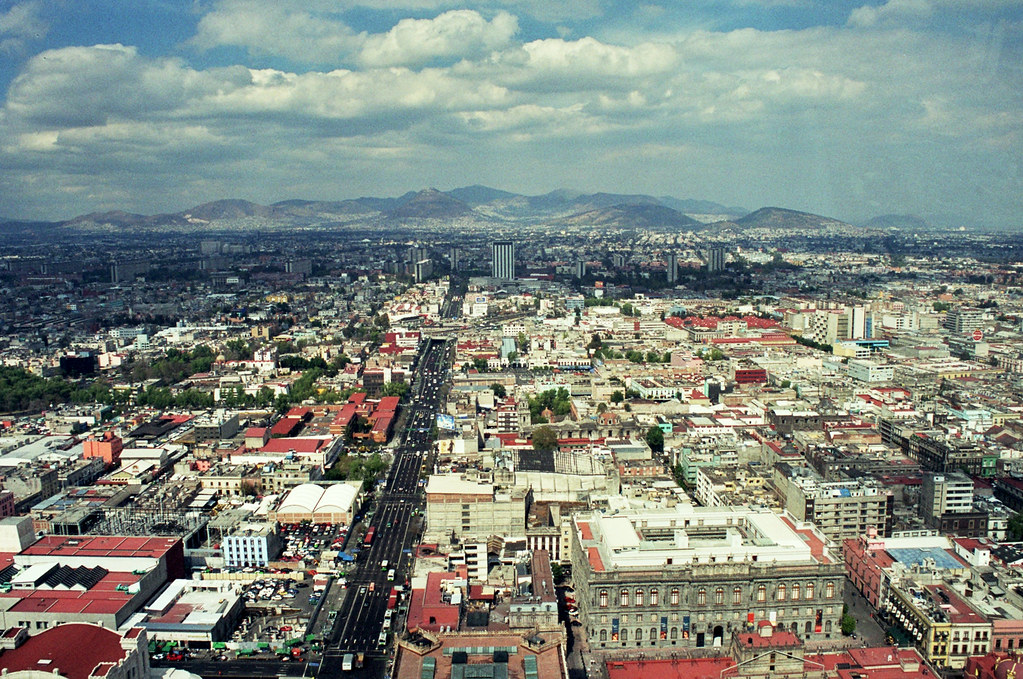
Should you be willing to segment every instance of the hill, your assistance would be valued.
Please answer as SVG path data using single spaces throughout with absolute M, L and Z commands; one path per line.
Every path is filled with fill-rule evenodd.
M 734 221 L 735 224 L 745 229 L 761 228 L 766 229 L 797 230 L 819 230 L 852 227 L 848 224 L 831 218 L 810 213 L 775 207 L 764 207 Z
M 919 216 L 908 214 L 888 214 L 875 217 L 864 223 L 863 226 L 867 228 L 911 230 L 915 231 L 924 230 L 930 230 L 932 227 L 928 222 Z
M 604 208 L 589 210 L 552 221 L 552 225 L 580 226 L 587 225 L 617 228 L 633 228 L 683 230 L 691 230 L 695 227 L 701 227 L 701 223 L 671 208 L 657 204 L 652 205 L 638 204 L 619 204 Z
M 470 216 L 474 214 L 472 208 L 464 202 L 435 189 L 431 188 L 419 192 L 403 203 L 385 213 L 387 218 L 391 220 L 424 219 L 447 219 Z

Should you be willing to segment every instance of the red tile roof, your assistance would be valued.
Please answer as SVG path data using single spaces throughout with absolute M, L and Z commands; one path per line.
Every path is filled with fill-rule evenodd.
M 66 623 L 32 636 L 18 648 L 4 651 L 0 659 L 0 663 L 8 672 L 30 671 L 58 672 L 68 679 L 87 679 L 101 663 L 115 663 L 126 658 L 126 653 L 120 646 L 120 637 L 116 632 L 96 625 L 80 623 Z M 50 661 L 46 664 L 40 664 L 40 660 Z

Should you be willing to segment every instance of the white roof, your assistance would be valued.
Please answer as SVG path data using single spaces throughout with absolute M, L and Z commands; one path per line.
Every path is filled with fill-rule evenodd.
M 346 484 L 338 484 L 329 486 L 323 493 L 315 508 L 315 511 L 334 511 L 347 512 L 351 510 L 354 501 L 357 495 L 357 489 L 351 485 Z
M 478 483 L 474 481 L 467 480 L 458 475 L 451 474 L 431 475 L 426 486 L 426 493 L 485 495 L 493 496 L 493 486 L 489 484 Z
M 285 498 L 279 507 L 277 511 L 282 513 L 295 512 L 303 512 L 312 513 L 324 494 L 324 490 L 321 487 L 314 484 L 300 484 L 293 489 Z

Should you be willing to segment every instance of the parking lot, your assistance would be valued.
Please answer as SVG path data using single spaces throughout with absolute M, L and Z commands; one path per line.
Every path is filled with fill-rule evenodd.
M 318 564 L 324 551 L 342 551 L 347 535 L 348 527 L 339 525 L 299 523 L 282 525 L 281 533 L 284 549 L 279 561 L 306 565 L 313 567 Z

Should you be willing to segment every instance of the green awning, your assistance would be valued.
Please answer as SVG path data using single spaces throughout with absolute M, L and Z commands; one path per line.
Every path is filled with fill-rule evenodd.
M 213 649 L 222 650 L 226 649 L 227 647 L 225 642 L 214 642 L 213 641 L 212 646 Z

